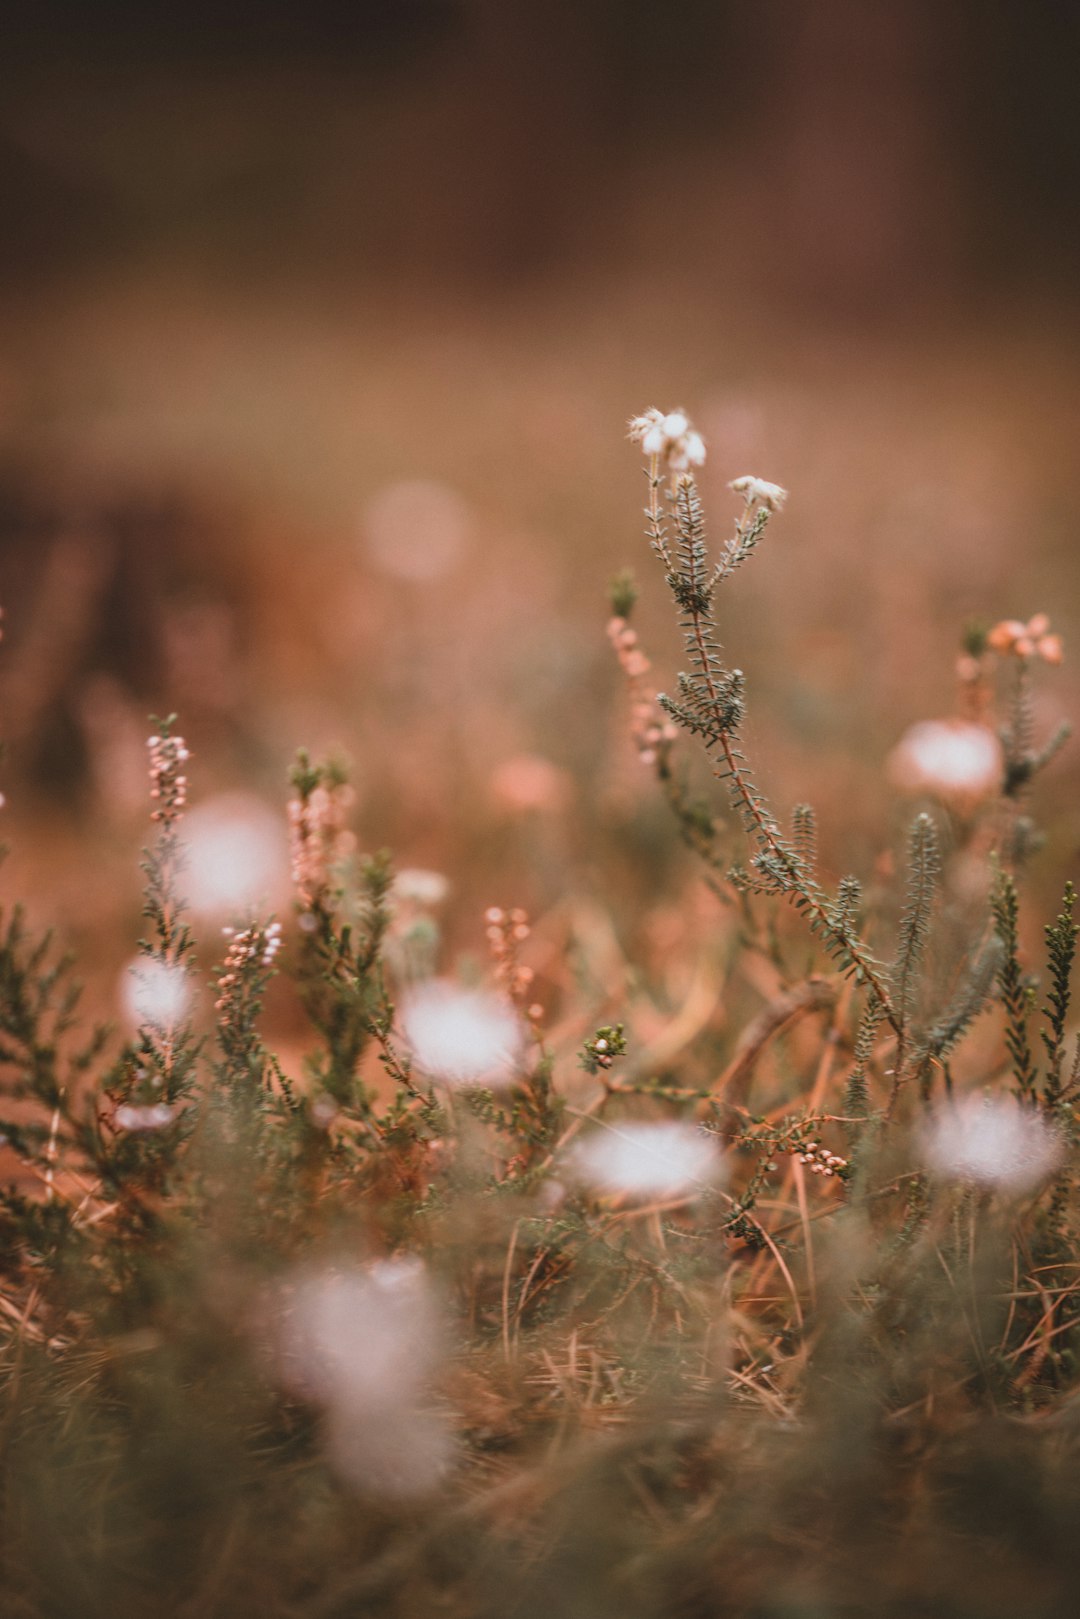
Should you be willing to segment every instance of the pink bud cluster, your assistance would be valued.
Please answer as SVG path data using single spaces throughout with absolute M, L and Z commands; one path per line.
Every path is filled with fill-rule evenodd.
M 987 645 L 996 652 L 1025 659 L 1037 657 L 1050 664 L 1060 664 L 1064 655 L 1061 636 L 1050 632 L 1050 619 L 1046 613 L 1037 613 L 1026 624 L 1018 620 L 1003 620 L 992 628 L 987 637 Z
M 499 907 L 490 907 L 485 913 L 486 931 L 496 979 L 505 989 L 511 1000 L 520 1004 L 525 1001 L 535 977 L 533 969 L 521 964 L 518 958 L 518 947 L 530 937 L 531 930 L 526 912 L 519 907 L 506 911 Z M 526 1014 L 534 1023 L 543 1016 L 543 1008 L 538 1004 L 527 1006 Z
M 180 818 L 186 805 L 188 781 L 183 769 L 191 756 L 183 738 L 177 735 L 153 735 L 148 739 L 150 784 L 150 798 L 156 802 L 151 818 L 168 826 Z
M 847 1167 L 847 1160 L 840 1156 L 829 1151 L 820 1144 L 812 1140 L 799 1143 L 791 1149 L 796 1160 L 809 1168 L 810 1172 L 827 1178 L 835 1175 L 839 1170 Z
M 352 850 L 353 838 L 346 828 L 346 813 L 352 801 L 351 789 L 344 785 L 333 786 L 321 782 L 305 795 L 297 795 L 288 803 L 288 813 L 292 878 L 300 900 L 305 909 L 312 909 L 326 892 L 332 867 Z
M 265 970 L 271 967 L 282 943 L 280 922 L 273 922 L 264 927 L 254 923 L 239 931 L 227 926 L 222 930 L 229 943 L 223 968 L 217 980 L 218 998 L 215 1002 L 215 1009 L 224 1014 L 226 1022 L 235 1005 L 241 987 L 252 970 Z
M 677 726 L 662 718 L 654 693 L 645 680 L 652 665 L 640 647 L 637 635 L 622 616 L 613 616 L 608 622 L 607 633 L 630 687 L 631 701 L 631 731 L 641 762 L 650 765 L 655 762 L 660 751 L 669 746 L 677 737 Z

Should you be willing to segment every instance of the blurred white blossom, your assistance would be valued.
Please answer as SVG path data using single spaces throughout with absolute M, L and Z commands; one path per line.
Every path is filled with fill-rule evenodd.
M 512 1081 L 524 1048 L 524 1031 L 518 1016 L 506 1000 L 486 990 L 467 990 L 448 980 L 432 979 L 416 986 L 403 999 L 400 1010 L 400 1026 L 417 1065 L 428 1074 L 449 1084 L 498 1087 Z
M 224 794 L 206 801 L 187 814 L 184 830 L 186 853 L 184 884 L 186 897 L 194 913 L 221 920 L 257 909 L 266 910 L 284 901 L 289 892 L 289 863 L 286 833 L 282 819 L 254 794 Z
M 971 807 L 997 791 L 1002 783 L 1004 763 L 1001 745 L 996 735 L 986 726 L 958 719 L 919 722 L 908 730 L 889 756 L 888 771 L 893 782 L 906 792 L 930 794 L 958 807 Z
M 452 1430 L 444 1412 L 424 1409 L 377 1413 L 356 1413 L 343 1408 L 330 1411 L 327 1424 L 327 1446 L 330 1462 L 340 1477 L 364 1494 L 381 1500 L 406 1501 L 427 1496 L 441 1484 L 455 1459 L 456 1447 Z
M 392 888 L 392 895 L 396 900 L 427 908 L 433 908 L 445 902 L 450 890 L 449 880 L 440 872 L 419 868 L 404 868 L 395 875 Z
M 176 1116 L 176 1109 L 165 1103 L 143 1105 L 131 1104 L 122 1104 L 117 1107 L 114 1116 L 114 1123 L 118 1128 L 133 1132 L 152 1131 L 163 1128 L 170 1124 Z
M 677 1121 L 659 1122 L 625 1122 L 599 1127 L 568 1149 L 565 1167 L 568 1174 L 597 1192 L 645 1197 L 672 1197 L 714 1186 L 724 1177 L 724 1160 L 713 1138 L 697 1128 Z
M 120 983 L 120 997 L 128 1020 L 136 1028 L 145 1025 L 168 1029 L 185 1019 L 193 1002 L 190 975 L 184 967 L 163 962 L 153 957 L 138 956 L 122 971 Z
M 444 1417 L 429 1407 L 429 1385 L 442 1353 L 442 1316 L 424 1267 L 417 1260 L 403 1259 L 358 1266 L 311 1268 L 294 1273 L 281 1288 L 276 1315 L 276 1346 L 279 1375 L 288 1388 L 323 1408 L 329 1458 L 340 1475 L 355 1487 L 375 1496 L 403 1499 L 425 1494 L 438 1484 L 453 1457 L 452 1439 Z
M 282 1290 L 279 1344 L 282 1375 L 287 1384 L 304 1397 L 348 1407 L 352 1412 L 375 1411 L 392 1403 L 413 1400 L 424 1388 L 438 1360 L 441 1335 L 439 1314 L 426 1272 L 418 1260 L 400 1259 L 353 1266 L 310 1268 L 294 1274 Z
M 1043 1115 L 1011 1098 L 990 1099 L 970 1094 L 936 1110 L 923 1135 L 923 1159 L 929 1171 L 942 1178 L 972 1181 L 985 1187 L 1018 1193 L 1029 1190 L 1048 1178 L 1062 1163 L 1065 1147 L 1062 1136 Z

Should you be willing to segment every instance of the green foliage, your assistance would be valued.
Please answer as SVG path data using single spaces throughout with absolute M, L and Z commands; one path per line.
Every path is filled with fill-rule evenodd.
M 924 813 L 916 817 L 909 834 L 907 894 L 900 924 L 897 955 L 892 974 L 894 1003 L 906 1027 L 915 1009 L 915 989 L 919 970 L 930 934 L 931 918 L 940 870 L 940 858 L 936 829 L 930 816 Z
M 1080 925 L 1074 921 L 1075 889 L 1069 881 L 1065 886 L 1061 912 L 1053 923 L 1047 924 L 1044 930 L 1049 962 L 1049 984 L 1043 1014 L 1050 1027 L 1041 1032 L 1048 1060 L 1045 1094 L 1047 1106 L 1054 1107 L 1060 1102 L 1063 1090 L 1062 1073 L 1065 1056 L 1066 1025 L 1071 1001 L 1071 977 Z
M 1005 1041 L 1012 1063 L 1017 1093 L 1022 1100 L 1034 1101 L 1037 1089 L 1037 1071 L 1029 1035 L 1029 1021 L 1036 1002 L 1035 987 L 1021 969 L 1019 954 L 1019 899 L 1015 880 L 1006 870 L 999 868 L 996 874 L 992 898 L 994 921 L 1002 952 L 998 973 L 999 993 L 1006 1012 Z
M 616 616 L 625 619 L 630 617 L 639 594 L 638 586 L 633 572 L 628 569 L 620 571 L 612 580 L 609 588 L 612 613 Z
M 755 780 L 738 736 L 745 709 L 744 676 L 740 669 L 726 669 L 721 653 L 713 607 L 716 590 L 755 549 L 762 538 L 770 514 L 767 505 L 752 510 L 723 550 L 718 565 L 710 567 L 700 500 L 694 480 L 686 475 L 676 480 L 673 506 L 677 545 L 673 556 L 658 504 L 659 484 L 654 481 L 649 531 L 654 549 L 665 564 L 667 581 L 676 605 L 691 670 L 678 676 L 676 699 L 660 693 L 659 702 L 673 720 L 703 743 L 718 779 L 726 784 L 733 806 L 756 851 L 751 857 L 757 880 L 741 886 L 767 893 L 786 895 L 842 972 L 870 988 L 882 1006 L 887 1019 L 899 1033 L 901 1022 L 886 986 L 884 969 L 851 922 L 845 897 L 833 901 L 814 877 L 794 843 L 784 837 Z
M 610 1069 L 614 1061 L 624 1056 L 628 1047 L 622 1023 L 615 1025 L 604 1025 L 598 1028 L 593 1036 L 584 1042 L 579 1059 L 580 1066 L 591 1076 Z

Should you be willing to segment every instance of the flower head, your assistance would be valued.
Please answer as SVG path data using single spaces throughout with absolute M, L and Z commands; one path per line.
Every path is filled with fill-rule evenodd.
M 1050 632 L 1050 619 L 1044 612 L 1033 616 L 1026 624 L 1018 620 L 1003 620 L 992 628 L 987 637 L 987 645 L 997 652 L 1026 659 L 1038 656 L 1051 665 L 1061 664 L 1063 656 L 1063 647 L 1060 635 Z
M 685 412 L 680 408 L 666 414 L 655 407 L 630 420 L 628 435 L 632 441 L 640 444 L 645 455 L 662 460 L 668 471 L 674 474 L 688 473 L 691 467 L 703 465 L 706 458 L 706 449 L 703 438 L 692 426 Z
M 779 512 L 788 498 L 788 491 L 778 484 L 750 475 L 743 475 L 731 481 L 728 486 L 732 491 L 743 495 L 748 508 L 757 505 L 767 508 L 770 512 Z
M 188 781 L 185 771 L 191 755 L 182 736 L 166 733 L 154 734 L 146 741 L 149 754 L 150 797 L 156 803 L 150 817 L 169 829 L 182 815 L 186 806 Z
M 354 800 L 353 790 L 347 783 L 328 777 L 319 780 L 306 792 L 298 791 L 288 804 L 289 838 L 293 880 L 302 906 L 309 911 L 325 899 L 335 866 L 348 856 L 355 846 L 355 838 L 346 825 L 347 813 Z

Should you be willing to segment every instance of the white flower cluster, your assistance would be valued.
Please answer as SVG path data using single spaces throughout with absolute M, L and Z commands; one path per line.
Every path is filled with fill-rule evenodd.
M 706 458 L 706 446 L 701 436 L 692 426 L 685 412 L 681 408 L 668 413 L 652 408 L 630 421 L 628 435 L 633 442 L 640 443 L 643 453 L 649 457 L 656 457 L 663 461 L 668 471 L 677 474 L 689 472 L 690 468 L 703 465 Z
M 749 475 L 743 475 L 731 481 L 728 486 L 732 491 L 743 495 L 748 509 L 756 505 L 764 507 L 773 512 L 779 512 L 788 498 L 788 491 L 780 485 Z
M 234 971 L 256 959 L 263 968 L 271 966 L 281 946 L 282 923 L 274 921 L 263 928 L 255 923 L 240 931 L 226 925 L 222 930 L 222 936 L 230 941 L 226 961 L 226 969 Z

